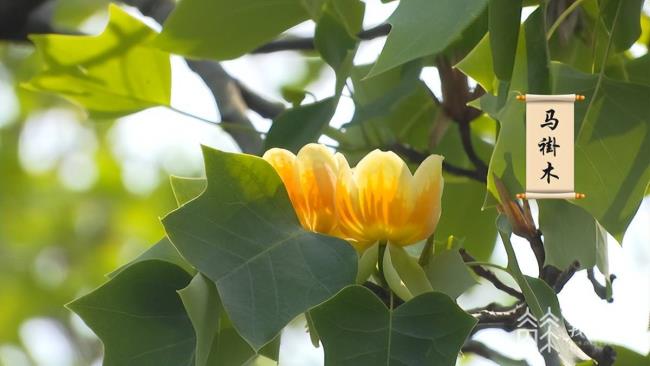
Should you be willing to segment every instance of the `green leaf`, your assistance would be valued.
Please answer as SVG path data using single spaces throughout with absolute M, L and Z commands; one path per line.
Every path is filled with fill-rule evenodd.
M 508 257 L 508 262 L 507 269 L 511 276 L 515 279 L 523 294 L 530 311 L 542 326 L 545 316 L 550 312 L 559 320 L 554 324 L 545 325 L 549 327 L 556 325 L 556 329 L 551 329 L 557 338 L 553 344 L 553 348 L 566 365 L 572 366 L 576 363 L 573 362 L 574 356 L 582 357 L 586 356 L 575 344 L 569 337 L 564 324 L 558 299 L 554 291 L 542 280 L 528 276 L 523 275 L 517 260 L 510 238 L 512 234 L 512 229 L 505 215 L 500 214 L 497 219 L 497 226 Z M 548 330 L 539 330 L 545 332 Z
M 22 85 L 29 89 L 55 93 L 83 106 L 95 117 L 116 117 L 132 113 L 151 107 L 170 104 L 171 86 L 171 71 L 169 54 L 151 47 L 150 43 L 157 33 L 115 5 L 110 5 L 110 21 L 103 33 L 97 36 L 49 35 L 33 35 L 29 37 L 34 43 L 42 63 L 42 69 L 28 82 Z
M 350 72 L 353 65 L 353 60 L 357 45 L 356 33 L 351 34 L 349 30 L 350 24 L 361 24 L 365 7 L 364 3 L 357 0 L 345 0 L 345 4 L 339 0 L 330 0 L 326 5 L 316 26 L 314 41 L 316 48 L 319 52 L 324 60 L 333 68 L 336 74 L 336 78 L 335 95 L 340 93 Z
M 441 245 L 436 245 L 434 253 L 427 264 L 424 266 L 424 270 L 433 290 L 444 293 L 454 299 L 461 295 L 469 288 L 477 283 L 462 259 L 457 246 L 447 247 L 446 243 Z
M 383 269 L 386 281 L 392 290 L 401 298 L 406 301 L 410 300 L 414 297 L 427 292 L 432 292 L 433 290 L 424 271 L 415 258 L 412 257 L 401 247 L 389 244 L 386 248 L 383 258 Z
M 197 340 L 196 347 L 196 366 L 227 365 L 237 366 L 246 364 L 256 357 L 256 353 L 235 330 L 224 311 L 216 288 L 214 283 L 201 274 L 197 274 L 187 287 L 178 292 L 186 309 L 195 331 Z M 275 341 L 268 344 L 259 352 L 275 360 L 278 360 L 279 336 Z
M 510 81 L 514 65 L 520 25 L 522 0 L 489 0 L 488 10 L 489 22 L 489 34 L 492 51 L 492 55 L 495 74 L 501 80 Z
M 650 90 L 648 86 L 627 83 L 603 77 L 598 93 L 594 96 L 598 75 L 585 74 L 561 64 L 552 64 L 551 71 L 553 82 L 553 94 L 576 93 L 587 95 L 586 103 L 577 103 L 575 112 L 576 130 L 575 159 L 576 191 L 587 193 L 588 199 L 574 202 L 585 209 L 593 216 L 619 241 L 639 206 L 650 177 L 650 131 L 647 127 L 650 108 L 645 101 L 650 97 Z M 525 127 L 522 122 L 525 118 L 525 104 L 515 100 L 511 92 L 504 107 L 494 116 L 501 124 L 500 134 L 490 164 L 490 171 L 488 175 L 488 189 L 496 195 L 492 173 L 500 177 L 512 193 L 523 191 L 525 164 L 524 142 Z M 514 77 L 530 79 L 532 73 L 544 74 L 530 69 L 531 65 L 523 59 L 516 62 Z M 481 106 L 486 106 L 486 102 L 495 97 L 485 96 L 481 101 Z M 518 84 L 520 89 L 527 90 L 528 82 Z
M 360 255 L 358 263 L 358 271 L 356 281 L 357 284 L 361 284 L 367 280 L 373 272 L 377 269 L 378 257 L 378 243 L 375 243 L 374 245 L 367 249 Z
M 256 350 L 271 340 L 294 317 L 330 297 L 345 286 L 354 282 L 357 272 L 357 256 L 353 247 L 343 240 L 306 231 L 301 227 L 282 183 L 276 172 L 266 161 L 251 155 L 226 153 L 203 147 L 208 186 L 201 195 L 165 217 L 163 223 L 169 237 L 184 257 L 205 275 L 215 282 L 225 309 L 237 331 Z
M 161 48 L 174 53 L 192 57 L 217 59 L 221 60 L 232 59 L 242 55 L 275 38 L 284 31 L 299 23 L 308 19 L 310 15 L 302 0 L 240 0 L 236 1 L 222 0 L 183 0 L 175 8 L 165 22 L 162 32 L 155 42 Z
M 492 209 L 481 210 L 485 194 L 485 185 L 480 183 L 468 180 L 455 182 L 446 180 L 441 205 L 443 212 L 436 228 L 436 237 L 444 240 L 452 235 L 462 241 L 464 246 L 476 259 L 481 261 L 489 259 L 495 246 L 497 233 L 494 224 L 496 217 L 496 210 Z
M 297 153 L 298 150 L 308 143 L 317 141 L 324 129 L 329 123 L 336 109 L 338 101 L 338 97 L 330 97 L 311 104 L 303 105 L 290 109 L 286 110 L 275 119 L 267 135 L 265 142 L 264 151 L 274 147 L 280 147 Z
M 137 263 L 152 260 L 158 260 L 174 264 L 181 268 L 190 274 L 194 274 L 196 271 L 193 267 L 182 258 L 180 254 L 167 237 L 165 237 L 130 262 L 107 275 L 108 278 L 113 278 L 123 271 L 127 268 Z
M 650 366 L 650 354 L 645 355 L 645 356 L 621 346 L 612 346 L 616 352 L 616 364 L 623 366 L 629 365 L 640 366 Z
M 453 366 L 462 345 L 477 321 L 461 309 L 445 294 L 430 292 L 416 297 L 394 310 L 390 310 L 369 290 L 360 286 L 350 286 L 341 291 L 336 297 L 312 310 L 312 316 L 325 350 L 325 366 L 368 365 L 424 365 Z
M 428 148 L 431 123 L 436 116 L 437 108 L 426 86 L 419 78 L 422 65 L 420 61 L 415 61 L 389 71 L 378 76 L 368 79 L 363 79 L 371 65 L 356 66 L 351 74 L 354 90 L 355 113 L 351 121 L 344 126 L 344 138 L 340 140 L 341 150 L 348 150 L 348 155 L 353 161 L 358 156 L 362 156 L 374 147 L 391 145 L 397 142 L 403 142 L 415 148 L 424 150 Z
M 343 24 L 349 35 L 355 38 L 360 31 L 362 31 L 362 27 L 365 10 L 365 3 L 357 0 L 349 1 L 351 0 L 328 0 L 325 8 L 325 12 L 329 11 L 339 19 Z
M 200 195 L 205 189 L 207 183 L 205 179 L 201 178 L 188 178 L 175 176 L 171 176 L 170 181 L 174 195 L 176 199 L 178 206 L 182 206 L 184 204 Z
M 192 280 L 188 286 L 178 291 L 180 297 L 194 328 L 196 336 L 196 348 L 195 355 L 196 361 L 195 366 L 208 366 L 212 350 L 217 350 L 218 346 L 219 316 L 222 310 L 217 291 L 212 282 L 199 273 Z
M 596 259 L 598 251 L 598 245 L 603 239 L 597 223 L 591 215 L 583 209 L 564 200 L 539 200 L 538 204 L 539 208 L 539 221 L 540 229 L 544 235 L 544 247 L 546 255 L 546 265 L 552 265 L 562 270 L 568 268 L 574 260 L 579 260 L 581 268 L 590 268 L 596 265 Z
M 104 366 L 150 366 L 168 364 L 182 366 L 194 366 L 195 335 L 182 303 L 176 291 L 186 286 L 191 281 L 191 276 L 181 268 L 168 262 L 151 260 L 135 264 L 125 269 L 108 282 L 92 292 L 72 302 L 68 307 L 80 316 L 89 327 L 99 336 L 105 346 Z
M 485 35 L 479 42 L 455 67 L 459 69 L 465 74 L 477 81 L 487 92 L 495 94 L 497 82 L 493 64 L 491 47 L 489 35 Z
M 401 1 L 396 10 L 388 20 L 392 28 L 385 45 L 375 65 L 367 77 L 372 77 L 412 60 L 425 56 L 433 55 L 442 51 L 459 37 L 464 30 L 480 15 L 487 4 L 487 0 L 440 0 L 436 1 L 424 0 Z
M 52 20 L 56 26 L 69 29 L 75 29 L 91 16 L 104 9 L 108 6 L 110 0 L 61 0 L 56 2 Z
M 545 24 L 546 20 L 544 6 L 541 6 L 529 16 L 524 24 L 527 70 L 527 93 L 550 94 L 551 90 L 550 81 L 550 59 L 547 42 L 545 36 L 546 32 L 546 28 Z
M 301 105 L 302 102 L 305 98 L 307 94 L 305 90 L 297 88 L 290 86 L 284 86 L 281 90 L 282 97 L 293 105 L 293 107 L 297 107 Z
M 620 243 L 624 233 L 641 203 L 647 185 L 650 180 L 650 106 L 647 101 L 650 97 L 650 86 L 621 82 L 604 77 L 599 90 L 594 97 L 598 76 L 581 73 L 564 65 L 557 64 L 552 67 L 554 78 L 554 92 L 559 94 L 571 91 L 586 95 L 586 102 L 576 104 L 576 153 L 575 157 L 576 191 L 586 193 L 588 198 L 574 202 L 592 214 Z
M 641 27 L 640 20 L 644 0 L 604 0 L 602 6 L 601 4 L 603 21 L 611 33 L 612 40 L 615 50 L 620 52 L 628 49 L 638 40 L 641 33 Z

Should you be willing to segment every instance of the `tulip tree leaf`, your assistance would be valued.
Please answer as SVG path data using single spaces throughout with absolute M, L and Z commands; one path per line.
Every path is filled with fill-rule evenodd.
M 184 257 L 206 276 L 215 282 L 225 310 L 238 332 L 256 350 L 273 339 L 280 330 L 294 317 L 329 298 L 346 285 L 354 283 L 357 272 L 357 256 L 352 246 L 343 240 L 306 231 L 300 225 L 281 180 L 270 164 L 260 158 L 248 155 L 226 153 L 204 147 L 204 155 L 208 185 L 205 191 L 197 198 L 187 203 L 164 218 L 163 223 L 169 237 Z
M 104 366 L 176 365 L 181 366 L 194 366 L 195 335 L 177 291 L 187 286 L 192 278 L 188 273 L 176 265 L 164 261 L 150 260 L 131 265 L 99 288 L 69 304 L 68 307 L 80 316 L 102 341 L 105 347 Z
M 562 270 L 569 267 L 575 260 L 579 261 L 581 268 L 590 268 L 596 265 L 598 255 L 604 255 L 598 251 L 604 251 L 606 256 L 606 247 L 597 245 L 604 240 L 598 224 L 591 215 L 582 208 L 562 200 L 545 200 L 538 202 L 539 208 L 539 219 L 540 229 L 544 235 L 544 247 L 546 255 L 546 265 L 552 265 Z
M 644 355 L 638 353 L 628 349 L 621 346 L 612 346 L 616 352 L 616 363 L 621 365 L 650 366 L 650 353 L 644 356 Z
M 356 52 L 358 41 L 355 34 L 350 32 L 360 27 L 365 7 L 364 3 L 357 0 L 329 0 L 325 5 L 317 24 L 315 34 L 315 45 L 322 57 L 332 68 L 335 72 L 336 78 L 334 96 L 309 104 L 296 106 L 285 111 L 275 118 L 265 140 L 265 150 L 274 147 L 281 147 L 296 152 L 307 143 L 316 142 L 330 122 L 336 110 L 346 80 L 352 69 L 354 56 Z
M 201 178 L 188 178 L 173 176 L 171 176 L 170 179 L 171 186 L 178 205 L 180 206 L 195 198 L 201 194 L 205 189 L 207 183 L 205 179 Z
M 452 235 L 463 242 L 463 246 L 478 260 L 487 260 L 491 255 L 496 242 L 497 231 L 494 225 L 496 217 L 496 210 L 492 209 L 481 210 L 485 193 L 485 185 L 470 180 L 455 182 L 445 179 L 445 183 L 441 206 L 444 211 L 436 228 L 436 239 L 444 241 Z
M 256 356 L 255 352 L 235 330 L 224 312 L 217 290 L 214 283 L 201 274 L 197 274 L 186 288 L 178 291 L 195 330 L 197 342 L 196 347 L 196 366 L 227 365 L 237 366 L 246 364 Z M 274 341 L 270 343 L 262 349 L 261 353 L 277 361 L 279 348 L 279 337 Z
M 576 191 L 586 193 L 589 198 L 575 202 L 594 216 L 604 228 L 620 242 L 624 233 L 639 207 L 650 178 L 650 105 L 646 102 L 650 96 L 650 86 L 621 82 L 604 77 L 599 92 L 593 96 L 598 77 L 579 72 L 563 65 L 554 65 L 554 92 L 560 94 L 574 90 L 586 96 L 588 102 L 576 104 L 575 120 L 576 124 L 576 153 L 575 157 Z
M 222 310 L 217 291 L 212 282 L 199 273 L 192 280 L 188 286 L 178 291 L 180 297 L 194 328 L 196 336 L 196 366 L 204 366 L 209 365 L 209 359 L 211 355 L 211 350 L 218 348 L 218 342 L 219 320 Z
M 640 204 L 650 177 L 650 133 L 649 124 L 650 106 L 643 101 L 650 98 L 650 86 L 634 84 L 603 77 L 598 93 L 594 96 L 598 75 L 586 74 L 559 63 L 554 63 L 550 69 L 553 94 L 579 93 L 586 96 L 586 101 L 575 104 L 575 173 L 576 191 L 588 194 L 588 198 L 574 202 L 595 217 L 601 225 L 620 242 L 625 231 Z M 511 193 L 524 192 L 525 186 L 525 104 L 514 99 L 515 92 L 510 92 L 502 108 L 494 100 L 500 98 L 488 95 L 481 98 L 480 107 L 500 122 L 501 127 L 495 149 L 489 164 L 488 188 L 492 195 L 497 196 L 492 177 L 493 173 L 503 180 Z M 544 93 L 544 79 L 546 64 L 542 62 L 531 62 L 526 45 L 528 20 L 525 26 L 523 46 L 521 33 L 511 85 L 512 90 L 531 93 Z M 486 205 L 492 200 L 487 196 Z
M 449 247 L 445 244 L 441 245 L 436 245 L 434 253 L 430 258 L 428 262 L 423 268 L 434 291 L 441 292 L 455 299 L 463 293 L 469 288 L 478 283 L 470 272 L 469 268 L 465 264 L 460 254 L 456 245 Z M 491 225 L 494 227 L 494 220 Z M 493 241 L 497 241 L 495 237 Z
M 324 61 L 328 63 L 335 71 L 336 77 L 335 94 L 340 93 L 351 70 L 353 65 L 353 58 L 355 54 L 357 46 L 357 42 L 356 33 L 350 33 L 348 23 L 361 24 L 363 17 L 365 4 L 357 0 L 346 0 L 343 2 L 340 0 L 330 0 L 326 5 L 316 27 L 314 41 L 315 46 L 321 55 Z
M 152 260 L 157 260 L 166 262 L 177 265 L 188 273 L 193 274 L 196 272 L 191 265 L 184 260 L 180 254 L 166 236 L 159 241 L 130 262 L 107 275 L 110 279 L 114 277 L 125 269 L 137 263 Z
M 338 102 L 338 97 L 331 97 L 309 104 L 296 107 L 285 111 L 274 120 L 265 140 L 265 150 L 275 147 L 281 147 L 296 153 L 303 146 L 308 143 L 317 141 L 321 135 L 323 130 L 329 123 L 336 109 Z
M 492 55 L 495 74 L 501 80 L 509 81 L 513 70 L 520 26 L 522 0 L 489 0 L 488 10 L 489 18 L 489 34 L 491 46 L 493 51 Z
M 424 271 L 418 263 L 416 259 L 412 257 L 401 247 L 393 245 L 388 245 L 385 249 L 383 260 L 383 269 L 386 280 L 392 290 L 403 300 L 407 301 L 420 294 L 433 291 L 431 286 Z
M 638 40 L 641 33 L 641 25 L 639 20 L 641 16 L 644 0 L 604 0 L 602 6 L 602 13 L 604 22 L 612 34 L 612 42 L 616 51 L 623 51 L 628 49 Z
M 553 349 L 564 362 L 567 365 L 574 365 L 574 356 L 582 357 L 586 356 L 575 344 L 570 338 L 564 324 L 559 303 L 555 291 L 548 286 L 544 281 L 533 277 L 523 275 L 517 260 L 510 238 L 512 234 L 512 228 L 505 215 L 499 215 L 497 219 L 497 226 L 507 254 L 508 262 L 507 268 L 509 273 L 515 280 L 524 296 L 526 303 L 532 314 L 540 323 L 540 325 L 551 326 L 555 326 L 552 333 L 557 337 L 553 342 Z M 544 319 L 548 319 L 548 314 L 552 314 L 556 319 L 554 323 L 544 323 Z M 541 332 L 545 332 L 550 328 L 546 328 Z
M 359 256 L 358 267 L 358 271 L 356 281 L 356 283 L 361 284 L 367 280 L 377 268 L 378 258 L 378 243 L 375 243 L 374 245 L 367 249 Z
M 471 77 L 475 80 L 488 92 L 495 94 L 496 86 L 497 82 L 492 59 L 492 54 L 489 34 L 483 37 L 479 43 L 455 66 L 465 74 Z
M 368 77 L 372 77 L 412 60 L 425 56 L 437 54 L 459 38 L 462 33 L 477 17 L 481 15 L 487 3 L 487 0 L 440 0 L 436 1 L 424 0 L 401 1 L 396 10 L 388 20 L 392 27 L 384 47 Z
M 429 292 L 416 297 L 393 310 L 389 310 L 370 290 L 360 286 L 350 286 L 341 291 L 336 297 L 312 310 L 311 315 L 324 347 L 325 355 L 325 366 L 368 365 L 427 365 L 454 366 L 459 350 L 477 321 L 461 309 L 447 296 L 441 293 Z
M 186 56 L 223 60 L 236 58 L 275 38 L 282 32 L 299 23 L 308 19 L 310 15 L 302 0 L 240 0 L 236 1 L 222 0 L 183 0 L 175 8 L 165 22 L 161 34 L 156 40 L 157 45 L 168 51 Z
M 103 33 L 97 36 L 47 35 L 35 35 L 29 36 L 36 46 L 37 52 L 42 62 L 42 69 L 28 82 L 22 85 L 32 90 L 56 93 L 85 107 L 92 115 L 100 117 L 117 117 L 155 106 L 166 106 L 170 105 L 171 85 L 171 71 L 169 54 L 151 47 L 149 43 L 156 36 L 156 32 L 115 5 L 110 5 L 110 21 Z

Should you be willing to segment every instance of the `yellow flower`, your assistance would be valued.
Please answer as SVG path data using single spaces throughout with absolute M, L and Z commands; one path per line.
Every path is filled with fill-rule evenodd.
M 413 176 L 405 162 L 394 153 L 375 150 L 364 157 L 353 170 L 343 156 L 337 153 L 338 173 L 335 198 L 339 235 L 355 243 L 357 247 L 363 248 L 377 241 L 388 241 L 393 244 L 402 246 L 412 244 L 424 239 L 433 234 L 441 213 L 441 197 L 444 183 L 442 176 L 442 156 L 432 155 L 425 159 Z
M 288 192 L 289 197 L 302 226 L 311 231 L 333 235 L 336 225 L 336 214 L 334 198 L 334 193 L 337 174 L 337 163 L 332 152 L 323 145 L 315 144 L 308 144 L 299 151 L 297 156 L 287 150 L 276 148 L 270 149 L 262 157 L 273 166 L 283 182 Z
M 413 175 L 404 161 L 394 153 L 375 150 L 364 157 L 353 170 L 340 152 L 335 155 L 325 146 L 317 144 L 307 144 L 295 155 L 287 150 L 274 148 L 266 152 L 263 157 L 276 170 L 284 184 L 302 226 L 309 230 L 346 239 L 358 249 L 363 250 L 377 241 L 385 241 L 402 246 L 412 244 L 424 239 L 432 234 L 438 222 L 441 211 L 440 204 L 443 187 L 442 168 L 443 156 L 431 155 L 424 161 Z

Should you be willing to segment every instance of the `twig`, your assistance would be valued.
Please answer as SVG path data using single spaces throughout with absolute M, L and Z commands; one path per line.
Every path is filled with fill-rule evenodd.
M 472 163 L 475 167 L 478 174 L 482 176 L 487 177 L 487 173 L 488 169 L 487 165 L 482 161 L 476 152 L 473 146 L 471 139 L 471 132 L 469 120 L 465 122 L 460 122 L 458 125 L 459 130 L 462 144 L 467 156 Z
M 482 266 L 471 266 L 472 271 L 477 275 L 485 279 L 494 285 L 494 287 L 518 299 L 523 301 L 524 297 L 521 292 L 507 285 L 500 280 L 491 270 L 487 269 Z M 464 262 L 476 262 L 475 258 L 468 253 L 464 248 L 458 249 Z
M 384 148 L 392 150 L 403 156 L 412 163 L 418 164 L 424 161 L 428 156 L 428 155 L 403 144 L 394 144 Z M 459 167 L 445 161 L 443 161 L 443 170 L 455 175 L 462 176 L 475 180 L 482 183 L 486 183 L 486 176 L 475 170 L 468 169 Z
M 476 326 L 472 332 L 474 333 L 480 330 L 487 329 L 501 329 L 510 332 L 518 328 L 517 319 L 524 313 L 527 306 L 525 303 L 520 302 L 512 306 L 500 310 L 480 309 L 469 313 L 476 318 L 478 322 Z
M 569 322 L 565 320 L 565 326 L 568 331 L 569 335 L 575 344 L 587 355 L 597 362 L 598 366 L 611 366 L 615 364 L 617 353 L 610 345 L 605 345 L 601 347 L 593 344 L 586 336 L 583 332 L 572 326 Z
M 468 353 L 473 353 L 486 359 L 494 362 L 500 365 L 506 363 L 510 365 L 525 366 L 529 366 L 528 362 L 524 360 L 516 359 L 511 358 L 497 351 L 490 348 L 486 345 L 482 343 L 475 340 L 468 340 L 464 345 L 461 350 L 461 352 Z
M 315 49 L 314 38 L 312 37 L 296 37 L 292 38 L 280 39 L 267 43 L 252 51 L 251 53 L 256 54 L 273 53 L 273 52 L 293 50 L 296 51 L 310 51 Z M 357 37 L 362 40 L 369 40 L 380 37 L 385 36 L 389 33 L 391 28 L 390 24 L 385 23 L 363 31 L 357 34 Z
M 576 260 L 566 269 L 559 274 L 554 282 L 554 289 L 556 293 L 561 292 L 564 287 L 573 276 L 580 268 L 580 263 Z
M 188 66 L 204 80 L 214 97 L 223 121 L 233 124 L 239 124 L 243 128 L 233 128 L 227 131 L 237 143 L 243 152 L 258 154 L 262 149 L 262 138 L 258 135 L 252 134 L 248 131 L 255 128 L 246 115 L 248 108 L 238 84 L 221 66 L 218 62 L 198 60 L 187 60 Z M 152 17 L 161 25 L 175 7 L 175 1 L 167 0 L 124 0 L 124 2 L 139 9 L 143 14 Z
M 250 109 L 258 113 L 261 117 L 266 118 L 273 119 L 286 110 L 284 103 L 271 101 L 261 96 L 242 83 L 238 79 L 233 79 L 240 90 L 243 100 Z
M 613 298 L 608 296 L 607 291 L 607 287 L 599 283 L 595 277 L 593 268 L 589 268 L 587 271 L 587 276 L 593 287 L 594 291 L 598 297 L 609 302 L 613 302 Z M 615 274 L 610 274 L 609 280 L 611 284 L 616 278 Z
M 254 126 L 246 114 L 248 107 L 243 99 L 242 94 L 234 79 L 229 76 L 223 69 L 219 63 L 201 60 L 187 60 L 188 66 L 205 80 L 207 85 L 211 91 L 218 105 L 222 120 L 234 124 L 239 124 L 248 128 L 254 129 Z M 259 154 L 262 149 L 262 140 L 260 137 L 241 130 L 229 129 L 229 133 L 237 143 L 244 153 Z
M 362 285 L 372 291 L 387 307 L 391 308 L 391 294 L 392 292 L 381 286 L 370 281 L 366 281 Z M 393 295 L 392 303 L 392 307 L 395 308 L 404 303 L 402 299 L 395 295 Z

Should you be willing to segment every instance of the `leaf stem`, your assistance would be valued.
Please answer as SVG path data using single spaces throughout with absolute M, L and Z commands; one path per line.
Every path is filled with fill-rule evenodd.
M 434 234 L 432 234 L 427 240 L 421 252 L 420 256 L 418 260 L 418 264 L 422 267 L 424 267 L 429 263 L 430 259 L 434 252 Z
M 585 1 L 586 0 L 578 0 L 574 2 L 571 5 L 561 13 L 553 24 L 549 29 L 546 35 L 546 40 L 549 41 L 558 27 L 581 3 Z
M 218 121 L 215 121 L 198 116 L 188 112 L 184 111 L 172 106 L 167 106 L 168 109 L 177 113 L 212 125 L 216 125 L 221 127 L 225 130 L 240 130 L 258 134 L 259 135 L 265 135 L 265 133 L 257 130 L 249 126 L 242 125 L 238 123 Z
M 480 266 L 491 267 L 509 273 L 509 270 L 505 267 L 493 263 L 481 261 L 474 261 L 470 262 L 465 262 L 466 265 L 471 267 L 474 266 Z
M 579 141 L 580 138 L 585 125 L 587 121 L 593 105 L 600 90 L 605 71 L 606 64 L 608 59 L 612 43 L 613 43 L 613 37 L 618 20 L 620 11 L 622 4 L 622 0 L 618 5 L 612 24 L 612 28 L 611 29 L 606 47 L 599 72 L 596 85 L 588 106 L 584 117 L 579 129 L 576 137 L 576 141 Z

